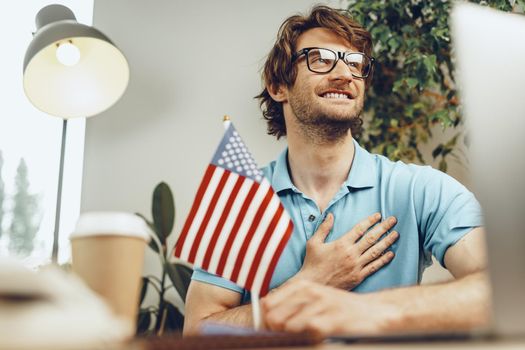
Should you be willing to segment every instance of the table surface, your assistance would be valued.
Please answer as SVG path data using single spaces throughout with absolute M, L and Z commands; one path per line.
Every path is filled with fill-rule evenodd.
M 492 341 L 486 340 L 445 341 L 437 341 L 425 342 L 421 341 L 415 342 L 396 342 L 392 343 L 380 342 L 356 343 L 323 343 L 315 346 L 297 347 L 273 347 L 265 349 L 282 350 L 331 350 L 354 349 L 387 349 L 391 350 L 404 349 L 445 349 L 449 350 L 460 349 L 506 349 L 510 350 L 517 349 L 525 349 L 525 338 L 521 339 L 505 340 L 496 340 Z M 119 350 L 145 350 L 154 349 L 139 342 L 134 342 Z M 174 349 L 176 347 L 159 347 L 159 350 L 170 349 Z M 179 346 L 175 349 L 182 349 Z M 187 349 L 193 348 L 189 346 Z M 183 350 L 187 347 L 182 347 Z M 258 348 L 260 350 L 264 348 Z

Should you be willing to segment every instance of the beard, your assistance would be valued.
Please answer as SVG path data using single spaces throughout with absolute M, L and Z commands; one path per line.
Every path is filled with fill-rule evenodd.
M 289 95 L 289 102 L 297 123 L 303 135 L 307 137 L 312 142 L 318 144 L 331 144 L 343 141 L 351 130 L 360 128 L 362 122 L 360 116 L 364 103 L 362 96 L 358 96 L 353 99 L 354 104 L 351 106 L 328 106 L 323 104 L 309 93 L 310 89 L 307 88 L 296 91 Z M 330 88 L 346 90 L 340 86 L 330 86 Z

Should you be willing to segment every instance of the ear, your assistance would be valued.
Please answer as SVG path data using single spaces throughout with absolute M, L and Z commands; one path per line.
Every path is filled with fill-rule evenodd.
M 267 88 L 268 92 L 274 101 L 279 102 L 287 102 L 288 100 L 288 89 L 282 85 L 278 85 L 280 86 L 267 86 Z

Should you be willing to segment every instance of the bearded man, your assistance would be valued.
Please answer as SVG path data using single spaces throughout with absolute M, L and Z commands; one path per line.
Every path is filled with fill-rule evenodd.
M 264 320 L 268 329 L 298 332 L 308 330 L 327 335 L 345 333 L 371 334 L 404 330 L 454 330 L 476 327 L 487 323 L 489 292 L 484 271 L 486 266 L 481 210 L 473 194 L 452 178 L 430 167 L 393 162 L 382 156 L 368 153 L 354 139 L 359 136 L 366 88 L 370 84 L 373 65 L 371 35 L 344 12 L 324 6 L 316 6 L 306 16 L 291 16 L 281 25 L 276 42 L 265 63 L 263 77 L 265 87 L 259 97 L 270 135 L 286 137 L 288 148 L 263 170 L 294 222 L 294 231 L 278 263 L 270 285 L 272 291 L 262 299 Z M 185 333 L 196 332 L 201 321 L 208 320 L 250 327 L 253 323 L 249 293 L 231 282 L 197 269 L 187 295 Z M 430 264 L 432 255 L 451 272 L 456 280 L 438 285 L 419 285 L 424 268 Z

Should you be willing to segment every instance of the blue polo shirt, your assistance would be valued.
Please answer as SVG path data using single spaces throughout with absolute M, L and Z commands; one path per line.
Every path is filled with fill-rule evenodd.
M 482 225 L 482 217 L 480 205 L 471 192 L 453 178 L 428 166 L 421 166 L 399 162 L 393 162 L 383 156 L 369 153 L 354 140 L 355 150 L 354 160 L 347 179 L 330 202 L 324 212 L 320 212 L 315 202 L 294 186 L 288 173 L 287 149 L 263 170 L 294 222 L 294 231 L 278 262 L 270 284 L 270 288 L 277 287 L 296 274 L 302 266 L 305 255 L 306 243 L 330 212 L 334 214 L 334 225 L 326 240 L 328 242 L 338 239 L 364 218 L 376 212 L 380 212 L 383 218 L 394 216 L 398 219 L 394 229 L 399 232 L 399 239 L 390 247 L 395 253 L 394 259 L 388 264 L 365 280 L 353 290 L 357 292 L 369 292 L 394 287 L 413 285 L 420 282 L 423 270 L 432 263 L 431 254 L 444 266 L 444 257 L 447 249 L 474 228 Z M 232 282 L 199 269 L 195 269 L 192 279 L 226 288 L 243 294 L 243 302 L 249 301 L 249 293 Z

